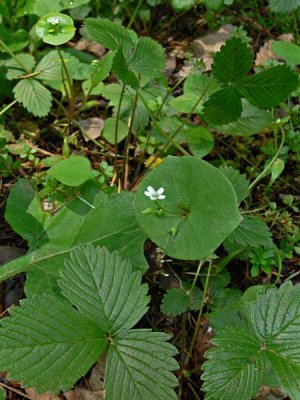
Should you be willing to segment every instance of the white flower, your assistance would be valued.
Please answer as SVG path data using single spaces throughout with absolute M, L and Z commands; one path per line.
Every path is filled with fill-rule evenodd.
M 55 25 L 59 24 L 60 21 L 58 17 L 52 17 L 49 19 L 49 23 L 53 24 L 51 25 Z
M 163 196 L 164 188 L 162 187 L 157 190 L 155 190 L 152 186 L 148 186 L 147 189 L 148 190 L 143 193 L 152 200 L 160 200 L 165 199 L 166 196 L 164 194 Z

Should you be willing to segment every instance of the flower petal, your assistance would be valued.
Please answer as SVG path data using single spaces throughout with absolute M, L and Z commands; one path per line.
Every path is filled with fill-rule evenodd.
M 149 193 L 154 194 L 156 193 L 155 189 L 151 186 L 149 186 L 148 185 L 147 190 Z
M 156 191 L 157 194 L 160 195 L 164 192 L 164 188 L 162 187 L 160 188 Z
M 161 194 L 162 195 L 158 195 L 158 199 L 161 200 L 166 198 L 166 196 Z

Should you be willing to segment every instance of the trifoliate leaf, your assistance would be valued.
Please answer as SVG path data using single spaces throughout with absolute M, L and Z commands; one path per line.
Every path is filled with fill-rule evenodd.
M 90 162 L 86 157 L 80 156 L 75 155 L 65 160 L 61 160 L 48 170 L 48 174 L 60 182 L 68 186 L 80 186 L 88 180 L 94 178 Z
M 222 46 L 220 51 L 216 54 L 214 58 L 214 62 L 212 66 L 212 70 L 216 78 L 220 81 L 224 83 L 235 82 L 240 80 L 251 70 L 253 61 L 253 56 L 247 44 L 243 42 L 240 38 L 233 37 L 229 40 L 227 40 L 226 44 Z
M 115 52 L 109 52 L 103 56 L 100 60 L 94 61 L 93 60 L 92 67 L 93 69 L 91 77 L 91 82 L 92 86 L 96 86 L 100 84 L 102 81 L 108 77 L 112 67 L 113 61 L 115 54 Z
M 21 302 L 23 307 L 14 307 L 11 311 L 11 316 L 1 320 L 0 337 L 0 371 L 9 371 L 10 380 L 22 381 L 23 387 L 35 387 L 40 394 L 49 391 L 55 394 L 62 390 L 66 391 L 71 388 L 76 381 L 87 372 L 91 365 L 97 361 L 107 345 L 107 341 L 97 322 L 93 322 L 85 318 L 66 301 L 62 301 L 50 295 L 45 295 Z
M 52 100 L 50 91 L 46 88 L 39 82 L 34 79 L 29 78 L 19 81 L 13 90 L 16 99 L 30 112 L 37 117 L 41 117 L 46 116 L 50 112 L 51 106 L 51 100 Z
M 163 47 L 159 43 L 148 37 L 143 37 L 139 39 L 139 40 L 134 51 L 134 53 L 130 61 L 130 69 L 143 76 L 150 79 L 155 78 L 161 75 L 164 71 L 166 63 L 166 58 L 165 53 Z
M 199 260 L 213 253 L 238 224 L 241 219 L 237 206 L 237 202 L 233 187 L 219 170 L 197 157 L 169 157 L 166 160 L 148 174 L 142 182 L 136 194 L 135 201 L 136 217 L 138 222 L 151 240 L 164 250 L 167 255 L 180 259 Z M 157 201 L 158 205 L 144 194 L 148 186 L 155 189 L 164 188 L 165 199 Z M 142 211 L 152 206 L 158 210 L 161 205 L 165 215 L 160 216 L 155 213 L 151 215 L 144 215 Z M 177 226 L 177 233 L 173 235 L 171 229 Z
M 173 288 L 169 290 L 168 290 L 164 296 L 163 299 L 161 306 L 161 311 L 165 314 L 169 316 L 176 316 L 186 312 L 189 308 L 190 302 L 190 298 L 185 289 L 179 288 Z
M 35 63 L 35 61 L 34 57 L 30 54 L 19 54 L 14 57 L 20 62 L 18 63 L 15 59 L 11 59 L 2 63 L 7 67 L 6 78 L 9 80 L 17 79 L 18 77 L 26 75 L 27 73 L 25 69 L 30 72 L 31 72 L 34 67 Z M 24 68 L 23 69 L 19 63 L 23 64 Z
M 240 96 L 238 92 L 232 87 L 225 87 L 212 94 L 209 99 L 205 102 L 204 107 L 203 113 L 205 118 L 210 122 L 215 125 L 221 125 L 226 124 L 230 122 L 236 121 L 240 116 L 242 112 L 242 105 Z
M 36 25 L 36 30 L 37 36 L 43 40 L 43 42 L 53 45 L 60 45 L 65 43 L 71 40 L 75 34 L 75 29 L 73 21 L 71 17 L 67 15 L 55 12 L 52 12 L 45 15 L 40 18 Z
M 300 0 L 269 0 L 269 4 L 271 11 L 278 13 L 289 13 L 295 10 L 299 7 L 300 7 Z
M 274 41 L 272 44 L 272 51 L 278 56 L 287 62 L 288 65 L 292 68 L 300 64 L 300 46 L 294 43 L 283 41 Z
M 222 172 L 232 185 L 235 191 L 237 197 L 238 203 L 241 203 L 250 193 L 248 186 L 249 186 L 249 182 L 244 174 L 239 174 L 241 173 L 237 170 L 236 170 L 230 166 L 224 166 L 219 168 L 221 172 Z
M 258 133 L 268 126 L 272 123 L 273 119 L 271 112 L 259 109 L 251 104 L 245 99 L 242 99 L 242 104 L 243 110 L 241 116 L 235 121 L 223 126 L 217 127 L 218 130 L 226 134 L 231 135 L 236 135 L 247 136 Z
M 298 87 L 298 77 L 290 68 L 285 65 L 280 65 L 245 78 L 237 84 L 236 88 L 249 102 L 261 108 L 269 108 L 277 106 L 280 102 L 285 100 L 290 93 Z
M 106 390 L 105 400 L 176 400 L 177 396 L 173 390 L 178 384 L 177 380 L 172 372 L 178 369 L 178 365 L 173 357 L 177 352 L 174 346 L 165 342 L 170 337 L 163 333 L 146 330 L 132 330 L 113 339 L 108 352 L 106 372 L 104 386 Z
M 210 400 L 216 400 L 220 398 L 224 400 L 250 400 L 257 393 L 258 387 L 263 381 L 265 365 L 269 366 L 275 371 L 278 381 L 291 400 L 298 400 L 300 396 L 300 389 L 299 385 L 300 373 L 299 347 L 297 344 L 300 339 L 300 285 L 292 286 L 291 282 L 287 282 L 278 289 L 274 287 L 266 289 L 266 293 L 259 294 L 251 305 L 251 317 L 248 322 L 248 328 L 234 328 L 224 329 L 212 341 L 217 345 L 205 353 L 207 360 L 202 366 L 205 372 L 202 376 L 205 382 L 202 389 L 207 392 L 206 398 Z
M 228 236 L 227 240 L 230 242 L 234 242 L 239 244 L 242 246 L 252 247 L 269 246 L 272 241 L 271 237 L 271 233 L 266 223 L 259 218 L 246 215 L 234 231 Z
M 208 360 L 202 366 L 204 372 L 201 376 L 204 381 L 202 388 L 206 393 L 205 400 L 251 400 L 258 391 L 263 376 L 264 368 L 264 358 L 262 354 L 259 340 L 244 328 L 240 327 L 235 327 L 220 332 L 213 340 L 215 346 L 206 352 L 205 356 Z
M 147 285 L 141 285 L 141 278 L 142 276 L 140 272 L 132 272 L 132 266 L 129 260 L 122 259 L 116 252 L 110 253 L 107 249 L 98 247 L 96 248 L 91 245 L 80 246 L 71 251 L 70 258 L 65 260 L 65 267 L 61 271 L 62 278 L 59 283 L 65 297 L 73 304 L 84 317 L 88 318 L 92 321 L 98 321 L 102 329 L 106 332 L 110 332 L 115 335 L 121 329 L 129 329 L 135 325 L 147 311 L 147 305 L 149 301 L 146 295 L 148 290 Z

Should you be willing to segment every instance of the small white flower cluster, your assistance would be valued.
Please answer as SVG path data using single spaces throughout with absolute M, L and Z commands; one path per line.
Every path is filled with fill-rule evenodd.
M 152 200 L 162 200 L 166 198 L 167 197 L 163 194 L 164 192 L 164 188 L 162 187 L 157 190 L 155 190 L 152 186 L 148 186 L 146 191 L 144 192 L 145 196 L 149 197 Z
M 58 17 L 51 17 L 48 21 L 50 24 L 55 25 L 59 24 L 60 21 Z

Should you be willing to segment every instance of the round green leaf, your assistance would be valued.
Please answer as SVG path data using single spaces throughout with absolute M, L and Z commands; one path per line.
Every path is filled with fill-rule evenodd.
M 140 186 L 136 194 L 135 205 L 137 221 L 147 234 L 149 238 L 165 251 L 167 255 L 175 258 L 192 260 L 201 259 L 213 253 L 215 250 L 234 229 L 241 220 L 237 205 L 237 200 L 233 187 L 220 171 L 206 162 L 196 157 L 175 157 L 169 156 L 163 163 L 148 174 Z M 144 193 L 150 185 L 155 190 L 164 187 L 163 200 L 153 200 Z M 144 211 L 151 208 L 154 212 L 148 213 Z M 161 211 L 157 210 L 161 207 Z
M 65 43 L 72 39 L 75 33 L 75 29 L 72 18 L 67 15 L 55 12 L 47 14 L 40 18 L 36 25 L 36 32 L 38 36 L 46 43 L 54 45 L 60 45 Z

